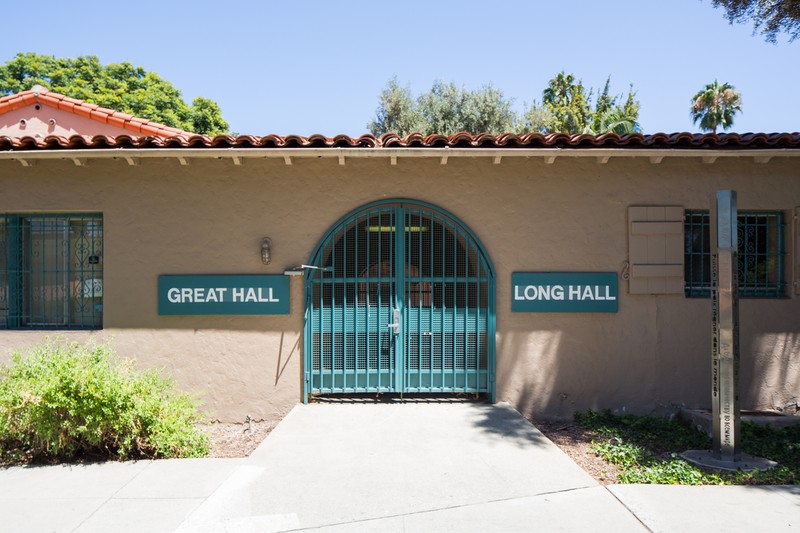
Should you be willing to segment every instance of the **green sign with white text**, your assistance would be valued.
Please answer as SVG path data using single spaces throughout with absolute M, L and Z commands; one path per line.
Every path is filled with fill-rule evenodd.
M 512 273 L 512 312 L 601 312 L 614 313 L 618 311 L 618 279 L 616 273 L 552 272 Z
M 158 315 L 266 315 L 289 314 L 290 309 L 288 277 L 281 275 L 161 275 L 158 279 Z

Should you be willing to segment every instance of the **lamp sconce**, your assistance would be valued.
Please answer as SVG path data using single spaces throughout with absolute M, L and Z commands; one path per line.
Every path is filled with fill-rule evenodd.
M 264 238 L 262 242 L 261 249 L 261 260 L 264 265 L 269 265 L 271 261 L 271 238 Z

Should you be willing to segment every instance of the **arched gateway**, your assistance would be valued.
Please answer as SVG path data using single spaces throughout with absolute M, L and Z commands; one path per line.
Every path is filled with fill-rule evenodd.
M 495 275 L 491 261 L 475 235 L 455 217 L 431 205 L 414 201 L 396 199 L 376 202 L 362 207 L 342 218 L 325 234 L 313 252 L 305 277 L 304 398 L 317 394 L 398 393 L 482 393 L 494 399 L 495 337 Z

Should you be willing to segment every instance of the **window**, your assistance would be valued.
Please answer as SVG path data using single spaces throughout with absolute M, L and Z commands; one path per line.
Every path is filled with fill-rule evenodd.
M 0 214 L 0 328 L 21 329 L 94 329 L 102 327 L 103 264 L 103 241 L 102 214 L 56 215 Z
M 786 293 L 784 277 L 784 217 L 782 212 L 738 212 L 738 279 L 739 295 L 745 297 L 783 297 Z M 712 288 L 710 264 L 711 251 L 710 240 L 710 216 L 708 211 L 686 211 L 684 224 L 685 254 L 684 265 L 686 286 L 685 291 L 686 297 L 709 297 Z

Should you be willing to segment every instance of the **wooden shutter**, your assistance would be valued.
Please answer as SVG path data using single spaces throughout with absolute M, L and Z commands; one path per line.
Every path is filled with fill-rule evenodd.
M 631 206 L 628 213 L 629 237 L 629 294 L 684 294 L 684 241 L 683 237 L 684 209 L 679 206 L 653 206 L 647 207 Z

